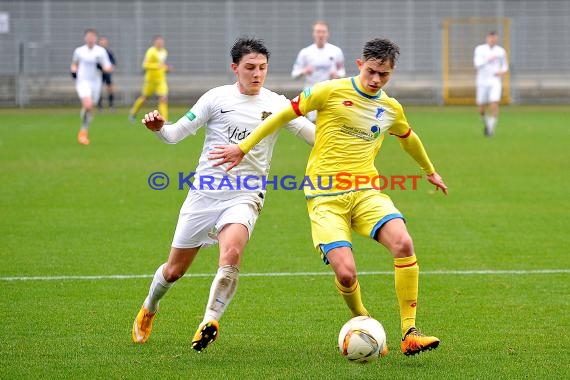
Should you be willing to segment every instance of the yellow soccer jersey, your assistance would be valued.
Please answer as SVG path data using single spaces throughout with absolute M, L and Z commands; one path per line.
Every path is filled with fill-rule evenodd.
M 146 52 L 142 67 L 146 70 L 145 77 L 145 81 L 149 81 L 158 82 L 166 80 L 166 70 L 165 65 L 168 54 L 167 50 L 163 48 L 162 49 L 158 49 L 152 45 Z
M 292 101 L 292 105 L 298 116 L 313 110 L 317 110 L 315 143 L 310 155 L 306 172 L 314 188 L 305 185 L 306 196 L 312 196 L 321 194 L 339 193 L 373 187 L 374 181 L 379 182 L 378 172 L 374 164 L 375 158 L 379 151 L 386 131 L 405 138 L 411 131 L 401 106 L 396 99 L 388 97 L 384 91 L 374 94 L 369 94 L 361 87 L 359 76 L 337 80 L 322 82 L 305 91 Z
M 282 125 L 295 117 L 304 115 L 313 110 L 317 111 L 315 142 L 310 155 L 306 171 L 307 178 L 301 183 L 307 197 L 337 194 L 351 191 L 375 188 L 382 189 L 384 185 L 384 179 L 379 175 L 374 163 L 384 138 L 384 131 L 400 137 L 400 143 L 403 149 L 414 158 L 428 175 L 435 172 L 419 138 L 412 131 L 407 121 L 402 108 L 398 101 L 387 96 L 384 90 L 374 94 L 365 92 L 358 77 L 338 79 L 322 82 L 304 91 L 291 101 L 291 108 L 287 108 L 271 116 L 261 124 L 244 140 L 238 146 L 245 154 L 264 137 L 275 131 Z

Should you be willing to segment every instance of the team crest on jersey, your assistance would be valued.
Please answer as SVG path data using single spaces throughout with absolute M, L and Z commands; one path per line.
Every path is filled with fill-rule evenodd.
M 378 106 L 375 118 L 378 119 L 380 119 L 385 111 L 383 108 L 379 107 Z
M 380 127 L 379 129 L 378 125 L 374 125 L 371 127 L 371 131 L 373 135 L 374 139 L 378 138 L 380 134 Z
M 306 88 L 303 90 L 303 94 L 305 98 L 309 98 L 311 94 L 311 88 Z
M 347 107 L 353 106 L 353 102 L 349 100 L 344 100 L 342 104 Z
M 264 111 L 262 111 L 261 116 L 261 120 L 263 121 L 272 114 L 272 112 Z

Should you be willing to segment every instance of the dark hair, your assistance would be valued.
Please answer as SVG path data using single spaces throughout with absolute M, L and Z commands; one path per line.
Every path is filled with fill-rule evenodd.
M 394 67 L 400 53 L 399 48 L 396 44 L 387 39 L 376 38 L 365 43 L 363 50 L 362 57 L 364 61 L 371 60 L 378 60 L 382 64 L 387 61 L 391 62 L 390 63 L 391 67 Z
M 230 51 L 231 58 L 233 63 L 238 64 L 243 57 L 244 56 L 251 53 L 255 53 L 264 55 L 269 61 L 270 53 L 265 45 L 263 40 L 245 36 L 237 39 L 236 40 Z
M 84 30 L 84 35 L 88 34 L 89 33 L 95 33 L 93 34 L 98 35 L 98 33 L 96 29 L 94 28 L 88 28 Z
M 153 43 L 158 39 L 164 39 L 163 35 L 157 34 L 158 35 L 154 35 L 152 40 L 153 42 Z
M 488 32 L 488 36 L 494 36 L 498 35 L 498 32 L 496 30 L 492 30 Z

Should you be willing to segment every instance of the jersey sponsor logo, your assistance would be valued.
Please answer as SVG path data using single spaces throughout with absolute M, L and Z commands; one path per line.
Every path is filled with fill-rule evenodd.
M 376 119 L 380 119 L 385 111 L 383 108 L 379 107 L 378 106 L 377 111 L 375 117 Z
M 191 121 L 194 121 L 192 120 L 196 119 L 196 115 L 191 111 L 189 111 L 184 115 Z
M 362 128 L 352 127 L 347 125 L 343 125 L 339 128 L 341 133 L 356 137 L 366 141 L 374 141 L 380 134 L 380 129 L 375 124 L 370 130 L 360 129 Z
M 272 112 L 266 111 L 262 111 L 261 115 L 261 119 L 262 121 L 264 120 L 272 114 Z
M 220 113 L 224 114 L 225 113 L 236 111 L 232 109 L 228 110 L 221 109 L 220 112 Z
M 228 139 L 230 143 L 236 144 L 240 142 L 246 138 L 252 132 L 246 128 L 242 128 L 235 126 L 231 126 L 228 130 Z
M 306 88 L 303 90 L 303 94 L 305 98 L 309 98 L 311 94 L 311 88 Z
M 349 100 L 344 100 L 342 104 L 347 107 L 353 106 L 353 102 Z

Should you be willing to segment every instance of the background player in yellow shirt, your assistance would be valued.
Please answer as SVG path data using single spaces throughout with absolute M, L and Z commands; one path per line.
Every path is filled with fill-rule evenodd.
M 129 114 L 129 121 L 135 122 L 137 113 L 149 97 L 155 94 L 159 97 L 158 104 L 159 113 L 163 116 L 165 120 L 168 120 L 168 86 L 166 78 L 166 73 L 170 71 L 171 67 L 166 63 L 167 59 L 168 53 L 164 46 L 164 38 L 158 34 L 153 40 L 153 45 L 146 52 L 142 66 L 145 71 L 145 77 L 141 96 L 138 97 L 132 107 Z
M 381 90 L 390 78 L 399 54 L 399 47 L 387 39 L 375 39 L 365 43 L 362 58 L 355 60 L 360 72 L 359 76 L 321 82 L 294 98 L 289 106 L 267 119 L 238 145 L 217 146 L 208 158 L 219 161 L 215 165 L 229 163 L 226 170 L 233 168 L 260 141 L 290 120 L 317 109 L 315 144 L 310 155 L 306 173 L 313 187 L 305 187 L 314 245 L 326 264 L 330 264 L 336 276 L 336 286 L 353 315 L 370 315 L 362 303 L 354 258 L 352 252 L 351 229 L 384 245 L 393 254 L 395 271 L 395 288 L 400 310 L 402 338 L 401 349 L 405 355 L 412 355 L 438 347 L 440 341 L 437 337 L 422 335 L 416 327 L 419 269 L 412 241 L 400 212 L 386 194 L 381 193 L 374 181 L 379 172 L 373 164 L 386 132 L 397 137 L 402 148 L 418 162 L 430 182 L 447 194 L 447 187 L 431 163 L 418 136 L 411 130 L 400 104 Z

